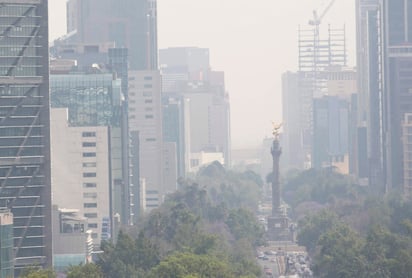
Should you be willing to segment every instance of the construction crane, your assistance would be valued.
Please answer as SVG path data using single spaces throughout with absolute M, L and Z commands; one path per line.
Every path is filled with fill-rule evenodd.
M 322 21 L 322 20 L 327 13 L 336 1 L 337 0 L 331 0 L 331 1 L 320 16 L 318 16 L 318 14 L 316 10 L 313 11 L 313 19 L 309 21 L 309 25 L 315 26 L 315 33 L 318 37 L 319 33 L 319 27 Z
M 322 81 L 320 81 L 320 71 L 324 64 L 322 60 L 322 54 L 321 52 L 325 49 L 321 49 L 320 42 L 320 26 L 324 17 L 328 12 L 336 1 L 337 0 L 331 0 L 319 17 L 316 10 L 313 11 L 313 19 L 309 20 L 309 25 L 314 26 L 313 33 L 313 51 L 312 55 L 313 59 L 313 66 L 312 70 L 313 74 L 313 88 L 314 92 L 322 91 Z M 330 63 L 331 51 L 329 48 L 328 54 Z

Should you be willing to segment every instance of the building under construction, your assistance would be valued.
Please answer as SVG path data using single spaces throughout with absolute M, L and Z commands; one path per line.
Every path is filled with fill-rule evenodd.
M 341 81 L 347 79 L 347 75 L 353 75 L 347 68 L 346 34 L 345 27 L 339 28 L 334 28 L 329 25 L 325 28 L 321 28 L 322 20 L 333 5 L 336 0 L 331 0 L 328 5 L 319 16 L 315 10 L 313 16 L 308 25 L 303 28 L 299 26 L 298 33 L 298 72 L 294 73 L 288 72 L 283 75 L 283 104 L 284 110 L 283 114 L 284 122 L 284 144 L 286 168 L 292 168 L 305 169 L 313 167 L 314 120 L 314 108 L 313 104 L 315 99 L 330 95 L 331 83 L 338 79 Z
M 302 29 L 299 26 L 298 35 L 298 46 L 299 56 L 298 60 L 299 72 L 304 72 L 309 82 L 305 86 L 310 86 L 313 93 L 313 97 L 321 97 L 325 94 L 326 84 L 329 77 L 328 72 L 333 68 L 341 68 L 347 66 L 346 41 L 346 36 L 345 27 L 341 28 L 332 28 L 329 24 L 327 36 L 323 37 L 320 36 L 319 26 L 317 24 L 314 28 Z

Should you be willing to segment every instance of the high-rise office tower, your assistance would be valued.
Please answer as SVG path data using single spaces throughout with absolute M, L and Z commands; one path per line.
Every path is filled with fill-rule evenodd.
M 9 0 L 0 2 L 0 14 L 2 19 L 1 30 L 2 38 L 0 42 L 0 206 L 9 208 L 14 216 L 14 226 L 13 230 L 14 240 L 15 268 L 17 272 L 30 265 L 52 266 L 52 251 L 50 157 L 49 80 L 48 23 L 48 0 Z
M 382 69 L 381 65 L 382 61 L 381 32 L 379 0 L 356 0 L 356 7 L 357 33 L 357 57 L 358 89 L 357 144 L 358 160 L 356 172 L 358 177 L 363 178 L 368 178 L 369 185 L 378 188 L 383 189 L 384 180 L 383 171 L 384 155 L 383 142 L 384 140 L 382 130 L 383 125 L 382 110 L 383 103 L 381 82 L 382 80 Z
M 370 185 L 379 186 L 383 192 L 395 188 L 410 187 L 405 183 L 404 163 L 409 163 L 405 158 L 406 154 L 401 140 L 404 136 L 402 127 L 405 116 L 412 111 L 411 81 L 412 59 L 409 54 L 412 50 L 412 0 L 392 0 L 370 1 L 358 1 L 358 61 L 360 69 L 359 81 L 360 85 L 360 120 L 365 120 L 368 131 L 368 151 L 370 159 Z
M 348 160 L 349 146 L 349 102 L 336 96 L 324 96 L 324 97 L 314 99 L 313 112 L 313 145 L 312 166 L 315 168 L 332 167 L 336 167 L 338 171 L 345 174 L 349 174 L 349 164 Z
M 183 103 L 184 114 L 184 120 L 179 123 L 179 126 L 171 127 L 169 125 L 168 129 L 179 129 L 184 132 L 185 136 L 180 136 L 180 140 L 185 140 L 185 149 L 178 147 L 179 155 L 187 158 L 187 152 L 196 159 L 201 156 L 201 152 L 210 154 L 214 157 L 218 156 L 222 154 L 225 166 L 230 166 L 231 160 L 230 131 L 230 109 L 229 96 L 226 91 L 225 84 L 224 72 L 212 71 L 210 68 L 209 55 L 209 50 L 205 48 L 189 47 L 178 47 L 174 48 L 161 49 L 159 53 L 163 82 L 162 90 L 164 98 L 172 99 L 178 97 L 185 99 Z M 192 163 L 197 164 L 196 160 L 185 165 L 185 171 L 189 173 Z M 175 135 L 174 139 L 165 137 L 168 140 L 173 140 L 179 147 L 179 143 Z M 166 130 L 165 135 L 170 135 L 170 130 Z M 169 113 L 166 109 L 164 113 Z M 180 154 L 183 150 L 184 155 Z
M 162 202 L 167 191 L 163 186 L 162 162 L 163 150 L 162 121 L 162 116 L 161 111 L 162 107 L 161 98 L 161 77 L 159 71 L 129 71 L 129 128 L 131 135 L 133 141 L 138 141 L 139 147 L 139 174 L 140 178 L 145 180 L 146 188 L 146 207 L 142 209 L 149 209 L 157 208 Z M 140 200 L 141 205 L 144 200 Z
M 156 71 L 158 67 L 157 28 L 157 0 L 69 0 L 67 4 L 67 19 L 68 33 L 61 41 L 64 45 L 81 44 L 89 51 L 93 51 L 94 45 L 104 43 L 113 43 L 118 51 L 109 51 L 110 61 L 113 70 L 117 72 L 122 81 L 123 92 L 126 102 L 125 112 L 131 112 L 127 107 L 136 106 L 129 94 L 128 77 L 127 69 L 134 72 L 143 71 Z M 145 128 L 141 126 L 133 126 L 129 125 L 130 116 L 123 124 L 127 131 L 122 137 L 130 140 L 130 144 L 124 148 L 125 153 L 130 154 L 129 160 L 122 162 L 125 166 L 130 162 L 129 184 L 130 194 L 125 196 L 134 200 L 135 205 L 130 207 L 132 216 L 137 217 L 140 199 L 140 168 L 146 167 L 138 165 L 145 160 L 139 156 L 151 150 L 145 150 L 144 138 Z M 162 148 L 158 148 L 156 157 L 161 157 Z M 121 218 L 122 224 L 133 224 L 133 221 L 126 222 Z M 146 103 L 138 103 L 138 107 L 144 107 Z M 123 63 L 127 58 L 128 66 Z M 151 181 L 147 185 L 149 189 Z
M 383 103 L 382 107 L 383 113 L 383 137 L 387 140 L 384 144 L 386 152 L 384 156 L 386 163 L 384 164 L 386 173 L 386 190 L 393 188 L 402 188 L 404 184 L 403 159 L 405 154 L 402 145 L 402 123 L 406 114 L 412 112 L 412 76 L 410 73 L 412 70 L 412 58 L 409 53 L 412 52 L 412 0 L 386 0 L 382 2 L 381 18 L 382 26 L 382 38 L 383 62 L 381 65 L 383 69 Z
M 153 70 L 157 69 L 157 5 L 156 0 L 90 0 L 86 1 L 78 0 L 69 0 L 67 4 L 67 20 L 68 32 L 67 41 L 75 43 L 90 44 L 111 42 L 115 43 L 116 47 L 123 47 L 128 48 L 129 54 L 129 62 L 132 70 Z

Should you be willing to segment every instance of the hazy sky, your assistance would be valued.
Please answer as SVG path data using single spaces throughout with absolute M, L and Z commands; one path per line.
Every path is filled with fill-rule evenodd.
M 176 46 L 196 46 L 210 49 L 212 69 L 225 71 L 227 89 L 230 95 L 231 105 L 232 142 L 234 148 L 257 146 L 261 144 L 263 137 L 271 135 L 271 120 L 281 122 L 281 75 L 284 71 L 296 69 L 297 59 L 297 28 L 300 23 L 304 27 L 312 16 L 312 10 L 317 9 L 320 13 L 328 4 L 330 0 L 158 0 L 158 39 L 160 48 Z M 330 23 L 337 27 L 346 26 L 350 64 L 355 64 L 355 15 L 354 0 L 337 0 L 323 20 L 324 26 Z M 53 39 L 65 33 L 65 0 L 49 0 L 50 16 L 50 38 Z

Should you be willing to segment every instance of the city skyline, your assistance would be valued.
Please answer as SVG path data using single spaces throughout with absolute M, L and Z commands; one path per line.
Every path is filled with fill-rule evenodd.
M 313 0 L 303 2 L 296 0 L 280 5 L 266 0 L 259 4 L 243 2 L 239 3 L 232 0 L 222 1 L 217 0 L 201 2 L 197 1 L 181 0 L 174 1 L 158 0 L 158 32 L 159 48 L 164 48 L 178 46 L 193 46 L 210 48 L 211 54 L 211 64 L 214 70 L 221 70 L 226 72 L 226 86 L 230 96 L 232 119 L 232 142 L 233 148 L 253 147 L 260 146 L 265 136 L 270 136 L 271 120 L 281 122 L 281 75 L 284 71 L 296 69 L 297 60 L 297 33 L 298 25 L 307 25 L 308 21 L 312 16 L 312 9 L 323 10 L 329 2 L 324 0 Z M 354 65 L 356 60 L 355 43 L 355 1 L 336 1 L 333 6 L 323 20 L 325 28 L 328 23 L 341 27 L 346 23 L 348 41 L 349 65 Z M 65 0 L 55 0 L 50 5 L 51 24 L 50 29 L 50 38 L 54 39 L 65 34 Z M 250 113 L 246 116 L 244 112 L 245 106 L 252 104 L 254 113 Z M 254 71 L 243 71 L 238 63 L 242 63 Z M 213 21 L 207 20 L 209 14 L 213 14 Z M 231 21 L 227 22 L 226 18 L 229 13 Z M 279 44 L 276 38 L 280 38 L 283 42 Z M 256 126 L 256 122 L 262 123 Z

